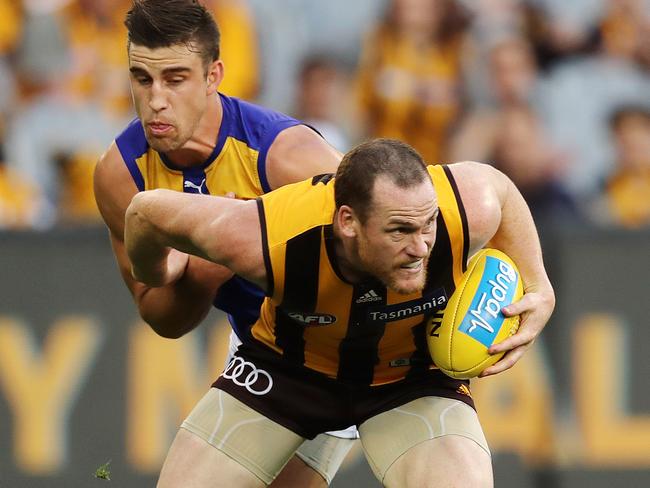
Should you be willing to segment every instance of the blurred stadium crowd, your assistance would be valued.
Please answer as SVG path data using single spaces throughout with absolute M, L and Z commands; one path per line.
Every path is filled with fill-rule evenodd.
M 494 164 L 511 177 L 523 192 L 538 222 L 591 223 L 629 228 L 650 226 L 650 0 L 328 0 L 205 0 L 220 24 L 226 76 L 221 91 L 294 115 L 320 130 L 341 151 L 370 136 L 399 138 L 415 146 L 430 163 L 472 159 Z M 132 117 L 123 19 L 131 0 L 0 0 L 0 229 L 46 229 L 56 226 L 98 225 L 100 221 L 91 189 L 94 162 Z

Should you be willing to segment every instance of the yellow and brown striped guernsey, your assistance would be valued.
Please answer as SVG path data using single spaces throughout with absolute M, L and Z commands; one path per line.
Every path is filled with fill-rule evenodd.
M 258 207 L 262 224 L 264 254 L 269 284 L 269 295 L 262 306 L 260 318 L 252 328 L 253 337 L 262 344 L 274 350 L 291 363 L 305 366 L 347 383 L 361 385 L 375 385 L 393 382 L 432 368 L 425 337 L 425 318 L 440 317 L 449 297 L 465 270 L 469 242 L 466 215 L 452 174 L 446 166 L 428 166 L 438 197 L 440 209 L 436 242 L 429 262 L 427 284 L 422 292 L 409 295 L 396 294 L 377 281 L 352 284 L 345 281 L 338 268 L 334 247 L 332 221 L 335 209 L 334 196 L 335 180 L 327 175 L 288 186 L 259 198 Z

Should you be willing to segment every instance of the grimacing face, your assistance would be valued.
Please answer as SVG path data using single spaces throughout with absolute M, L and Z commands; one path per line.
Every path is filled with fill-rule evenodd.
M 200 54 L 192 51 L 185 44 L 152 49 L 131 43 L 129 53 L 130 79 L 133 99 L 136 112 L 144 128 L 146 137 L 151 147 L 157 151 L 167 153 L 181 148 L 195 134 L 207 106 L 208 96 L 208 82 Z
M 359 268 L 366 273 L 376 277 L 390 289 L 401 294 L 409 294 L 421 291 L 426 282 L 428 260 L 435 241 L 436 231 L 436 219 L 439 211 L 435 192 L 432 182 L 428 180 L 408 189 L 399 188 L 387 178 L 379 177 L 374 185 L 371 209 L 365 223 L 361 223 L 356 242 L 356 249 Z

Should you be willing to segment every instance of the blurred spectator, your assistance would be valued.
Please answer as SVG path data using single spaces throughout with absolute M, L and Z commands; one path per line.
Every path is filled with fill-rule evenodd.
M 265 106 L 284 112 L 290 112 L 294 103 L 301 60 L 313 52 L 327 52 L 346 65 L 355 66 L 357 62 L 363 34 L 372 25 L 384 10 L 387 0 L 329 0 L 325 2 L 300 0 L 248 0 L 255 15 L 259 35 L 261 84 L 258 102 Z
M 507 108 L 501 113 L 498 123 L 498 131 L 493 158 L 494 165 L 508 175 L 517 186 L 528 204 L 537 224 L 557 223 L 565 221 L 572 221 L 580 216 L 574 201 L 560 183 L 562 177 L 565 161 L 549 142 L 537 117 L 527 106 L 513 106 Z
M 126 30 L 123 24 L 124 16 L 131 1 L 125 0 L 75 0 L 62 12 L 66 27 L 65 31 L 70 52 L 70 66 L 64 88 L 69 97 L 76 98 L 83 103 L 97 101 L 103 113 L 123 121 L 131 115 L 131 104 L 130 89 L 127 75 L 128 63 L 126 52 Z
M 358 87 L 362 124 L 368 134 L 374 137 L 389 137 L 406 141 L 415 147 L 428 162 L 440 162 L 444 154 L 444 147 L 449 127 L 460 109 L 461 54 L 468 18 L 464 9 L 454 0 L 393 0 L 390 4 L 384 19 L 366 40 L 358 73 Z
M 605 50 L 615 56 L 633 60 L 650 71 L 650 3 L 646 0 L 613 0 L 608 3 L 607 12 L 601 24 L 602 41 L 605 45 Z
M 0 0 L 0 19 L 3 19 L 0 23 L 0 55 L 4 55 L 13 50 L 20 36 L 22 28 L 22 11 L 16 0 Z
M 22 11 L 13 0 L 0 0 L 0 36 L 0 119 L 6 118 L 12 108 L 15 97 L 15 78 L 10 63 L 10 59 L 13 54 L 20 37 L 22 30 Z M 4 135 L 4 121 L 0 120 L 0 123 L 3 127 L 2 132 Z
M 128 4 L 127 0 L 82 0 L 50 2 L 39 0 L 31 0 L 25 3 L 25 27 L 17 52 L 17 64 L 22 96 L 19 108 L 8 127 L 6 143 L 7 163 L 14 172 L 22 174 L 34 185 L 39 186 L 46 202 L 39 210 L 38 225 L 47 227 L 58 219 L 71 220 L 71 216 L 59 212 L 67 208 L 74 208 L 94 221 L 99 217 L 92 199 L 76 201 L 63 208 L 60 204 L 67 195 L 77 194 L 68 187 L 92 186 L 92 167 L 103 149 L 113 138 L 130 113 L 125 36 L 122 21 Z M 84 161 L 86 171 L 70 171 L 60 161 Z
M 5 164 L 5 159 L 2 141 L 4 130 L 1 118 L 0 120 L 0 229 L 12 229 L 31 228 L 35 227 L 38 212 L 41 199 L 37 188 L 24 179 Z
M 632 229 L 650 225 L 650 107 L 637 105 L 623 107 L 614 112 L 610 124 L 616 150 L 615 169 L 606 182 L 604 196 L 597 208 L 596 219 L 602 222 L 606 222 Z
M 253 101 L 257 96 L 259 88 L 259 72 L 258 37 L 254 18 L 248 4 L 245 0 L 210 0 L 205 3 L 212 11 L 219 26 L 221 37 L 220 56 L 224 63 L 227 74 L 218 90 L 228 95 Z
M 567 158 L 550 142 L 538 112 L 540 93 L 542 83 L 533 49 L 529 41 L 520 36 L 503 34 L 502 37 L 494 37 L 481 58 L 486 60 L 488 89 L 486 101 L 474 107 L 460 122 L 458 131 L 450 141 L 450 155 L 453 160 L 467 160 L 490 161 L 510 177 L 519 188 L 527 202 L 536 221 L 540 224 L 556 223 L 580 218 L 578 206 L 563 185 L 568 163 Z
M 38 212 L 42 202 L 37 187 L 33 185 L 13 169 L 7 166 L 5 152 L 6 122 L 11 115 L 15 107 L 16 89 L 16 82 L 11 63 L 22 34 L 23 26 L 23 13 L 21 5 L 17 2 L 12 0 L 0 0 L 0 149 L 0 229 L 32 228 L 35 224 Z
M 609 20 L 605 20 L 602 25 L 602 42 L 597 55 L 573 59 L 558 66 L 550 73 L 542 105 L 549 132 L 553 140 L 570 153 L 574 163 L 569 169 L 568 187 L 577 198 L 588 199 L 598 193 L 602 181 L 612 168 L 613 150 L 608 137 L 608 117 L 614 108 L 623 104 L 646 103 L 650 96 L 650 71 L 638 63 L 637 50 L 620 49 L 607 32 Z M 650 13 L 647 7 L 633 11 L 639 25 L 647 25 Z M 607 4 L 612 8 L 620 4 L 622 0 L 610 0 Z
M 314 55 L 305 59 L 301 67 L 297 92 L 297 101 L 295 111 L 296 117 L 318 130 L 329 143 L 342 152 L 348 151 L 350 143 L 341 124 L 345 109 L 349 105 L 345 88 L 345 75 L 335 60 L 327 56 Z
M 536 106 L 540 81 L 535 58 L 530 43 L 520 36 L 510 36 L 495 41 L 481 52 L 480 59 L 485 60 L 487 65 L 485 83 L 486 93 L 483 100 L 476 102 L 459 121 L 458 128 L 451 138 L 449 146 L 449 155 L 451 160 L 471 160 L 486 161 L 494 151 L 495 140 L 498 135 L 501 112 L 511 106 Z
M 473 34 L 479 43 L 492 42 L 496 36 L 506 34 L 510 35 L 521 33 L 525 27 L 524 4 L 523 0 L 461 0 L 461 2 L 472 14 L 472 24 L 471 29 Z
M 598 26 L 606 0 L 574 0 L 570 2 L 554 0 L 527 0 L 524 9 L 525 26 L 523 31 L 532 42 L 540 69 L 545 72 L 553 68 L 556 64 L 574 56 L 591 54 L 596 51 L 599 37 Z

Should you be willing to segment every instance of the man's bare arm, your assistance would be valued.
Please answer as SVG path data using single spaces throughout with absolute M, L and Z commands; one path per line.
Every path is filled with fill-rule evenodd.
M 276 189 L 282 186 L 304 180 L 319 174 L 335 173 L 342 156 L 340 152 L 331 146 L 319 135 L 307 126 L 299 125 L 283 130 L 271 145 L 267 154 L 266 169 L 268 181 L 271 189 Z
M 544 267 L 540 242 L 535 225 L 528 207 L 521 194 L 509 178 L 499 171 L 488 165 L 470 162 L 451 164 L 452 172 L 457 182 L 467 215 L 470 232 L 470 244 L 471 254 L 485 245 L 502 250 L 514 260 L 522 274 L 525 295 L 517 302 L 503 309 L 506 316 L 521 315 L 522 321 L 518 332 L 513 336 L 490 348 L 490 353 L 507 352 L 501 360 L 484 371 L 481 376 L 496 374 L 510 368 L 517 362 L 543 329 L 551 315 L 555 305 L 554 292 Z
M 243 201 L 214 196 L 185 194 L 169 190 L 158 189 L 139 193 L 133 199 L 126 212 L 125 243 L 128 255 L 132 263 L 132 273 L 136 279 L 153 286 L 166 283 L 177 271 L 179 264 L 179 252 L 191 254 L 227 267 L 237 274 L 265 289 L 267 285 L 262 246 L 261 228 L 256 201 Z
M 131 274 L 131 265 L 124 246 L 124 218 L 126 209 L 132 198 L 138 191 L 114 142 L 97 164 L 94 181 L 96 200 L 102 216 L 108 227 L 113 251 L 123 279 L 133 296 L 142 317 L 158 334 L 165 337 L 176 338 L 190 331 L 200 323 L 210 310 L 215 295 L 220 285 L 232 277 L 232 271 L 196 257 L 190 258 L 183 274 L 175 282 L 163 287 L 153 288 L 134 280 Z

